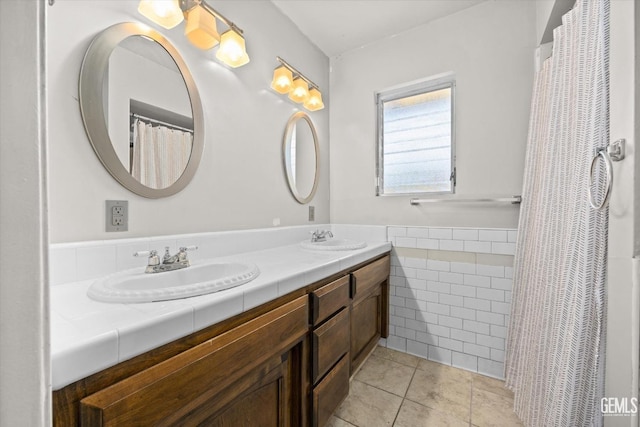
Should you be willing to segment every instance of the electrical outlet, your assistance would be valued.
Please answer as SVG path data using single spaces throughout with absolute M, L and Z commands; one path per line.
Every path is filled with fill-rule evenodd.
M 105 228 L 107 232 L 115 232 L 128 231 L 128 201 L 123 201 L 107 200 L 105 203 L 106 209 Z
M 309 208 L 308 220 L 311 222 L 311 221 L 315 221 L 315 207 L 310 205 Z

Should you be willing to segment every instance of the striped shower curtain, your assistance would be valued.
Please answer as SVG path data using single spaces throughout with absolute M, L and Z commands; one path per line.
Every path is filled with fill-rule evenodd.
M 158 125 L 154 126 L 139 119 L 135 119 L 134 125 L 131 173 L 137 180 L 148 187 L 155 189 L 167 188 L 177 181 L 184 171 L 191 155 L 193 137 L 191 133 Z
M 588 201 L 590 164 L 595 149 L 605 147 L 609 141 L 608 72 L 609 0 L 578 0 L 572 10 L 563 17 L 563 24 L 554 31 L 553 54 L 543 65 L 535 80 L 528 137 L 518 240 L 514 263 L 514 292 L 507 342 L 505 373 L 507 386 L 515 392 L 514 410 L 527 426 L 600 426 L 603 422 L 599 403 L 604 391 L 605 318 L 606 308 L 605 290 L 607 247 L 608 210 L 598 211 L 591 208 Z M 603 184 L 593 189 L 596 200 L 601 200 Z M 595 170 L 596 184 L 602 184 L 604 171 Z

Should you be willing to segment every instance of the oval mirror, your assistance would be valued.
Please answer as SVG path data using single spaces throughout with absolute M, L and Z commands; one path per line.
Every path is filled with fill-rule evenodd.
M 150 198 L 158 198 L 172 195 L 183 189 L 193 177 L 201 159 L 204 146 L 204 130 L 202 106 L 194 81 L 185 63 L 177 51 L 160 33 L 140 23 L 121 23 L 103 30 L 90 44 L 82 64 L 79 83 L 79 101 L 84 126 L 90 142 L 99 159 L 111 175 L 126 188 L 139 195 Z
M 319 170 L 319 148 L 317 134 L 313 123 L 308 115 L 303 112 L 298 112 L 291 116 L 287 123 L 283 140 L 283 155 L 284 167 L 290 191 L 295 199 L 302 204 L 308 203 L 313 197 L 317 189 Z

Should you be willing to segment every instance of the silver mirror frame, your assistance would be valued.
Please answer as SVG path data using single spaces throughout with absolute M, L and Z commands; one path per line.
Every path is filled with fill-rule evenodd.
M 301 204 L 306 204 L 312 200 L 316 192 L 319 180 L 320 158 L 318 138 L 315 127 L 309 116 L 303 112 L 297 112 L 291 116 L 287 122 L 283 138 L 282 151 L 284 169 L 289 189 L 293 197 Z M 291 166 L 287 160 L 287 150 L 290 149 L 291 135 L 295 128 L 296 123 L 301 119 L 306 121 L 312 133 L 315 153 L 315 169 L 313 187 L 308 195 L 300 195 L 296 187 Z
M 79 84 L 79 103 L 85 129 L 91 144 L 100 161 L 111 175 L 123 186 L 134 193 L 147 198 L 160 198 L 173 195 L 185 188 L 194 176 L 202 157 L 204 146 L 204 124 L 201 100 L 194 80 L 181 56 L 172 44 L 158 32 L 140 23 L 120 23 L 107 28 L 95 37 L 87 50 L 81 66 Z M 119 43 L 131 36 L 144 36 L 158 43 L 170 54 L 183 77 L 190 98 L 194 127 L 194 134 L 192 150 L 187 167 L 175 183 L 163 189 L 154 189 L 144 185 L 134 178 L 122 164 L 113 147 L 106 124 L 103 100 L 103 83 L 107 70 L 110 55 Z

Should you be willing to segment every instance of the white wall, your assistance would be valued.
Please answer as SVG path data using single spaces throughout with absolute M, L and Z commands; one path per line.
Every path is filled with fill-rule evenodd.
M 562 24 L 562 16 L 571 9 L 572 9 L 575 3 L 575 0 L 536 0 L 536 43 L 541 44 L 548 43 L 553 41 L 553 30 Z
M 48 10 L 49 37 L 47 41 L 49 96 L 49 212 L 50 234 L 52 243 L 234 229 L 271 227 L 275 218 L 280 218 L 282 226 L 308 224 L 308 207 L 297 203 L 289 193 L 282 167 L 281 150 L 282 137 L 288 117 L 299 109 L 284 97 L 269 89 L 277 54 L 305 73 L 324 90 L 325 105 L 329 105 L 328 58 L 306 39 L 270 1 L 215 1 L 215 7 L 244 30 L 251 63 L 238 69 L 230 69 L 214 59 L 215 51 L 202 51 L 192 46 L 184 36 L 184 23 L 171 30 L 156 27 L 137 12 L 138 0 L 114 1 L 89 1 L 58 0 Z M 78 75 L 84 53 L 93 37 L 108 26 L 125 21 L 141 21 L 160 31 L 180 52 L 191 71 L 199 90 L 205 114 L 205 149 L 201 165 L 189 186 L 177 195 L 159 200 L 144 199 L 121 187 L 104 169 L 91 148 L 83 128 L 77 100 Z M 316 206 L 316 222 L 325 224 L 329 218 L 329 191 L 328 164 L 329 114 L 328 108 L 310 114 L 317 128 L 321 149 L 321 181 L 312 204 Z M 129 233 L 104 233 L 104 201 L 108 199 L 129 200 Z
M 408 197 L 375 197 L 375 182 L 376 130 L 374 92 L 400 84 L 451 71 L 456 74 L 456 147 L 458 183 L 456 192 L 459 196 L 516 195 L 521 193 L 522 177 L 534 65 L 536 4 L 529 1 L 495 1 L 486 2 L 395 36 L 331 58 L 331 222 L 352 223 L 515 228 L 519 211 L 515 206 L 437 205 L 410 206 Z
M 555 4 L 557 0 L 538 0 L 536 3 L 536 41 L 540 44 L 552 41 L 550 40 L 546 40 L 543 42 L 544 37 L 548 24 L 550 18 Z
M 48 290 L 46 261 L 48 248 L 46 231 L 45 142 L 45 116 L 42 104 L 45 100 L 44 61 L 45 1 L 2 0 L 0 4 L 0 92 L 2 96 L 0 109 L 0 426 L 50 426 L 51 412 Z
M 607 339 L 605 396 L 623 398 L 638 397 L 638 369 L 640 355 L 637 350 L 640 339 L 640 280 L 633 268 L 633 257 L 640 241 L 640 231 L 637 227 L 640 189 L 637 184 L 640 177 L 638 166 L 637 137 L 640 130 L 640 113 L 638 101 L 638 77 L 640 70 L 640 46 L 638 42 L 640 10 L 637 2 L 626 0 L 612 0 L 611 4 L 610 57 L 610 137 L 612 141 L 625 137 L 627 145 L 627 155 L 624 160 L 613 164 L 614 182 L 609 208 L 609 242 L 607 290 L 608 303 L 607 318 Z M 639 426 L 637 417 L 605 417 L 605 426 Z

